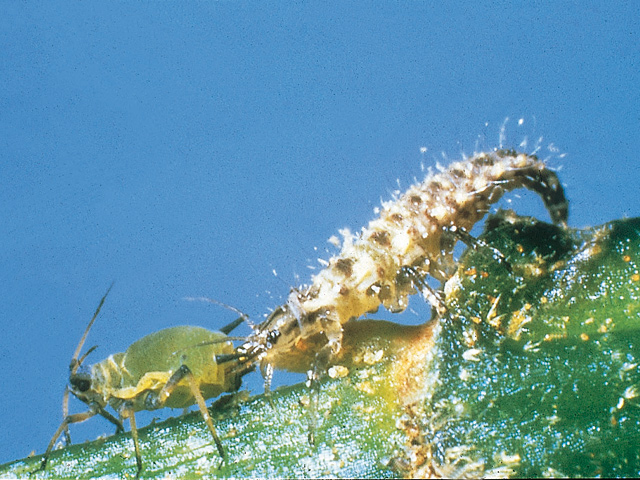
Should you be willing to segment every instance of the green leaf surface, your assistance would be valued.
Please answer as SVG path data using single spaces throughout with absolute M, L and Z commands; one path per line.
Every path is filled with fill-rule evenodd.
M 141 478 L 260 477 L 308 477 L 487 476 L 640 476 L 640 219 L 628 219 L 581 231 L 568 230 L 501 211 L 488 220 L 482 240 L 501 251 L 509 263 L 497 261 L 492 251 L 482 246 L 464 253 L 456 275 L 445 286 L 448 315 L 417 328 L 372 320 L 351 321 L 345 327 L 345 340 L 340 358 L 313 392 L 304 383 L 281 389 L 270 395 L 216 402 L 211 413 L 229 459 L 221 467 L 216 448 L 198 412 L 140 429 L 140 437 L 144 468 Z M 47 469 L 30 478 L 123 478 L 136 476 L 136 464 L 130 435 L 126 433 L 53 451 Z M 0 466 L 0 478 L 29 476 L 40 465 L 40 455 Z M 314 447 L 307 441 L 311 431 L 315 437 Z
M 426 375 L 438 372 L 438 380 L 427 393 L 422 429 L 432 465 L 441 469 L 445 475 L 500 474 L 523 477 L 560 476 L 639 476 L 640 472 L 640 319 L 638 312 L 640 305 L 640 219 L 623 220 L 580 232 L 569 232 L 503 211 L 492 218 L 483 239 L 503 253 L 511 264 L 512 274 L 498 262 L 487 261 L 488 253 L 481 250 L 465 254 L 458 276 L 447 284 L 450 317 L 445 320 Z

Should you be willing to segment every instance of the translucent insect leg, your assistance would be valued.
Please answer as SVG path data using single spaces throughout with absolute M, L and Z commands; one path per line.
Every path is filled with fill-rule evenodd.
M 309 422 L 308 441 L 309 445 L 315 446 L 315 434 L 317 427 L 317 408 L 319 392 L 318 386 L 317 375 L 314 369 L 307 371 L 307 385 L 309 388 L 309 394 L 308 417 Z
M 192 392 L 204 421 L 211 433 L 222 461 L 220 467 L 225 462 L 226 456 L 223 446 L 218 436 L 200 389 L 199 385 L 190 369 L 186 365 L 182 365 L 179 369 L 175 371 L 168 381 L 157 395 L 150 395 L 147 399 L 147 406 L 150 409 L 162 408 L 167 399 L 169 398 L 173 391 L 182 380 L 186 379 Z
M 96 415 L 96 412 L 88 411 L 81 414 L 76 414 L 72 416 L 66 416 L 62 423 L 56 431 L 54 435 L 48 445 L 39 468 L 31 473 L 44 470 L 48 461 L 50 454 L 54 447 L 57 439 L 64 431 L 68 429 L 68 424 L 73 423 L 80 422 L 92 417 L 92 416 Z
M 89 403 L 90 408 L 97 414 L 101 416 L 113 424 L 116 428 L 116 434 L 125 432 L 124 427 L 121 421 L 106 410 L 100 405 L 96 403 Z M 68 407 L 66 404 L 63 408 L 63 411 L 66 407 L 68 411 Z M 74 394 L 76 394 L 71 390 L 67 390 Z M 85 400 L 79 399 L 83 402 Z M 69 422 L 72 423 L 78 423 L 76 422 Z M 68 400 L 68 394 L 67 397 Z
M 274 368 L 272 364 L 265 361 L 262 361 L 260 365 L 260 372 L 264 380 L 264 394 L 270 406 L 276 414 L 276 407 L 273 401 L 272 393 L 271 389 L 271 385 L 274 373 Z
M 48 445 L 43 457 L 40 467 L 35 471 L 40 471 L 45 469 L 47 463 L 51 452 L 52 451 L 56 441 L 61 434 L 67 429 L 70 423 L 77 423 L 82 422 L 96 415 L 98 413 L 89 409 L 89 411 L 77 414 L 66 416 L 62 423 L 56 431 L 54 435 Z
M 320 391 L 319 387 L 320 380 L 341 348 L 342 342 L 342 326 L 338 321 L 328 316 L 323 321 L 324 333 L 329 341 L 316 353 L 313 368 L 307 372 L 307 385 L 309 388 L 309 424 L 308 441 L 311 446 L 315 446 L 315 433 L 317 429 L 318 407 Z
M 131 432 L 134 445 L 137 467 L 136 479 L 138 478 L 141 472 L 143 467 L 141 454 L 140 449 L 138 433 L 135 418 L 135 413 L 132 407 L 131 402 L 125 402 L 120 409 L 120 414 L 123 419 L 128 417 L 130 424 Z
M 209 411 L 206 406 L 205 401 L 201 393 L 198 385 L 191 371 L 186 366 L 182 366 L 181 370 L 185 369 L 186 373 L 185 375 L 189 383 L 193 395 L 197 402 L 199 409 L 204 420 L 211 433 L 217 448 L 219 454 L 222 460 L 220 465 L 221 467 L 226 459 L 226 455 L 222 444 L 218 436 L 212 421 Z
M 63 398 L 63 412 L 65 413 L 64 418 L 61 424 L 54 434 L 49 443 L 43 457 L 40 467 L 32 473 L 44 470 L 45 469 L 51 453 L 58 438 L 64 433 L 67 440 L 70 440 L 68 430 L 68 426 L 73 423 L 80 423 L 98 414 L 106 418 L 116 425 L 119 431 L 123 431 L 122 423 L 103 409 L 103 408 L 96 404 L 90 405 L 90 409 L 85 412 L 67 415 L 68 409 L 68 389 L 66 389 Z
M 342 345 L 343 330 L 340 320 L 329 312 L 321 321 L 324 333 L 327 338 L 327 344 L 326 346 L 329 350 L 327 360 L 326 358 L 327 364 L 324 366 L 327 366 L 332 357 L 338 354 Z
M 405 267 L 404 270 L 410 274 L 413 283 L 423 297 L 436 311 L 440 315 L 446 314 L 446 307 L 443 300 L 441 291 L 433 289 L 425 280 L 426 275 L 421 274 L 415 267 Z
M 472 248 L 477 251 L 480 248 L 484 248 L 490 250 L 493 254 L 494 258 L 506 268 L 510 273 L 512 272 L 511 265 L 502 253 L 497 249 L 489 245 L 485 242 L 473 236 L 464 229 L 454 226 L 446 227 L 446 231 L 456 237 L 470 248 Z
M 424 299 L 431 304 L 433 308 L 437 311 L 438 315 L 442 315 L 446 312 L 446 308 L 443 301 L 441 292 L 430 287 L 424 280 L 420 279 L 418 283 L 420 287 L 420 291 Z
M 67 418 L 68 416 L 68 404 L 69 392 L 69 388 L 68 385 L 65 389 L 63 396 L 63 418 Z M 71 439 L 69 429 L 67 424 L 65 430 L 64 428 L 65 445 L 67 445 L 71 444 Z

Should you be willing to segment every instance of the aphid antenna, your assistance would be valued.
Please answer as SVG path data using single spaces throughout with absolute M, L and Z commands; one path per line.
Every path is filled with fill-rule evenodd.
M 76 368 L 80 367 L 88 355 L 98 348 L 98 345 L 95 345 L 90 348 L 81 356 L 79 360 L 77 360 L 77 366 Z
M 226 335 L 238 326 L 243 321 L 247 323 L 249 327 L 253 330 L 255 328 L 255 324 L 250 320 L 248 315 L 240 310 L 234 307 L 214 299 L 207 297 L 183 297 L 183 300 L 190 301 L 202 301 L 214 304 L 223 307 L 236 313 L 241 317 L 234 321 L 219 330 Z
M 91 320 L 86 328 L 72 357 L 70 364 L 70 368 L 71 374 L 75 374 L 77 370 L 89 353 L 90 353 L 98 347 L 96 346 L 91 347 L 78 361 L 78 358 L 83 347 L 89 332 L 101 309 L 104 303 L 106 298 L 114 284 L 113 281 L 104 295 L 101 299 L 97 308 Z
M 231 341 L 240 341 L 244 342 L 248 339 L 245 337 L 236 337 L 238 336 L 230 337 L 226 336 L 223 338 L 202 342 L 180 349 L 176 351 L 172 352 L 172 355 L 176 355 L 189 349 L 195 348 L 222 343 L 225 343 Z

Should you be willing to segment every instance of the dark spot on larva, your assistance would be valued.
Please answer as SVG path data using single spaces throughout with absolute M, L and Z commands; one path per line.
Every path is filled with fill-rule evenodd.
M 438 181 L 434 180 L 427 185 L 425 185 L 426 189 L 425 190 L 431 194 L 442 191 L 442 184 Z
M 492 165 L 495 163 L 493 158 L 485 155 L 484 155 L 477 157 L 477 158 L 476 162 L 477 166 L 485 166 Z
M 386 302 L 392 299 L 392 295 L 393 291 L 389 285 L 383 285 L 381 288 L 380 292 L 378 293 L 378 297 L 382 303 Z
M 308 315 L 303 315 L 300 321 L 304 324 L 311 324 L 311 325 L 318 321 L 318 319 L 322 314 L 321 310 L 317 310 L 317 311 L 309 313 Z M 293 322 L 296 323 L 298 322 Z
M 271 342 L 275 345 L 280 336 L 288 336 L 300 331 L 300 325 L 296 322 L 287 322 L 279 326 L 279 334 L 271 339 Z M 308 320 L 306 317 L 301 320 Z
M 396 282 L 397 289 L 402 290 L 407 290 L 407 286 L 413 284 L 415 274 L 413 270 L 403 268 L 398 271 L 396 275 L 395 284 Z
M 510 157 L 517 157 L 518 153 L 513 149 L 501 149 L 496 151 L 496 155 L 501 158 Z M 537 157 L 534 155 L 529 155 L 529 157 L 537 161 Z
M 427 208 L 423 213 L 429 223 L 435 223 L 435 220 L 431 214 L 429 208 Z
M 342 285 L 340 288 L 339 293 L 340 295 L 345 296 L 349 295 L 350 291 L 346 286 Z
M 408 235 L 413 238 L 419 238 L 422 236 L 420 231 L 416 228 L 412 226 L 407 231 L 407 235 Z
M 298 295 L 299 302 L 300 301 L 308 300 L 310 299 L 314 299 L 318 297 L 320 290 L 320 289 L 314 286 L 312 286 L 306 293 L 302 293 Z
M 379 266 L 377 268 L 377 273 L 379 278 L 385 278 L 386 273 L 384 268 L 383 268 Z
M 466 177 L 466 172 L 462 169 L 452 169 L 450 172 L 452 177 L 458 178 L 462 178 Z
M 370 239 L 382 246 L 386 247 L 390 245 L 389 234 L 388 232 L 384 231 L 375 231 L 370 235 Z
M 459 218 L 458 222 L 462 224 L 467 221 L 472 220 L 470 221 L 474 220 L 477 215 L 477 209 L 476 209 L 472 207 L 467 207 L 469 208 L 461 208 L 459 211 L 459 215 L 458 213 Z
M 403 216 L 402 215 L 398 213 L 395 213 L 389 216 L 390 220 L 397 224 L 399 224 L 402 222 L 403 218 Z
M 353 272 L 352 268 L 353 266 L 354 260 L 350 258 L 346 258 L 342 259 L 338 259 L 335 263 L 335 268 L 343 274 L 347 279 L 351 276 Z
M 420 196 L 416 195 L 412 195 L 410 198 L 410 202 L 416 206 L 421 204 L 422 203 L 422 199 Z

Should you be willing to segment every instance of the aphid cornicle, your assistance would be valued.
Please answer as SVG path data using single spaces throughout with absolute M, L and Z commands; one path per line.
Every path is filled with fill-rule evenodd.
M 196 403 L 220 454 L 224 462 L 225 453 L 205 403 L 205 399 L 216 397 L 224 392 L 234 392 L 239 389 L 242 376 L 253 369 L 236 366 L 235 362 L 217 365 L 216 356 L 233 353 L 234 348 L 227 334 L 245 319 L 239 318 L 217 332 L 194 326 L 179 326 L 165 329 L 148 335 L 133 343 L 125 352 L 112 354 L 104 360 L 90 366 L 83 365 L 84 360 L 96 347 L 90 349 L 78 358 L 91 327 L 97 317 L 111 286 L 100 302 L 78 345 L 70 363 L 69 384 L 65 391 L 63 402 L 64 419 L 48 445 L 39 469 L 44 469 L 57 439 L 62 433 L 69 442 L 68 424 L 81 422 L 99 414 L 116 426 L 116 433 L 124 431 L 122 420 L 129 418 L 137 465 L 137 476 L 142 471 L 142 461 L 134 413 L 143 410 L 153 410 L 166 407 L 183 409 Z M 89 406 L 89 411 L 68 415 L 68 392 Z M 107 411 L 108 405 L 117 413 L 117 417 Z
M 409 295 L 420 291 L 441 314 L 444 308 L 437 291 L 431 290 L 424 281 L 428 275 L 444 283 L 454 268 L 453 247 L 459 239 L 474 246 L 490 247 L 476 241 L 467 233 L 506 192 L 523 187 L 534 191 L 540 195 L 554 222 L 565 226 L 568 215 L 568 202 L 555 172 L 535 156 L 508 150 L 499 150 L 475 155 L 427 177 L 393 200 L 384 203 L 380 215 L 357 235 L 345 234 L 340 253 L 329 260 L 329 265 L 313 277 L 312 284 L 305 288 L 292 291 L 286 303 L 278 308 L 261 324 L 256 327 L 245 343 L 237 348 L 235 356 L 243 361 L 259 363 L 268 384 L 274 367 L 301 372 L 313 367 L 312 380 L 326 366 L 341 347 L 344 324 L 349 320 L 377 310 L 381 305 L 396 313 L 406 309 Z M 301 356 L 292 353 L 311 349 L 315 350 L 304 357 L 313 363 L 297 364 L 290 360 Z M 494 250 L 497 259 L 502 255 Z

